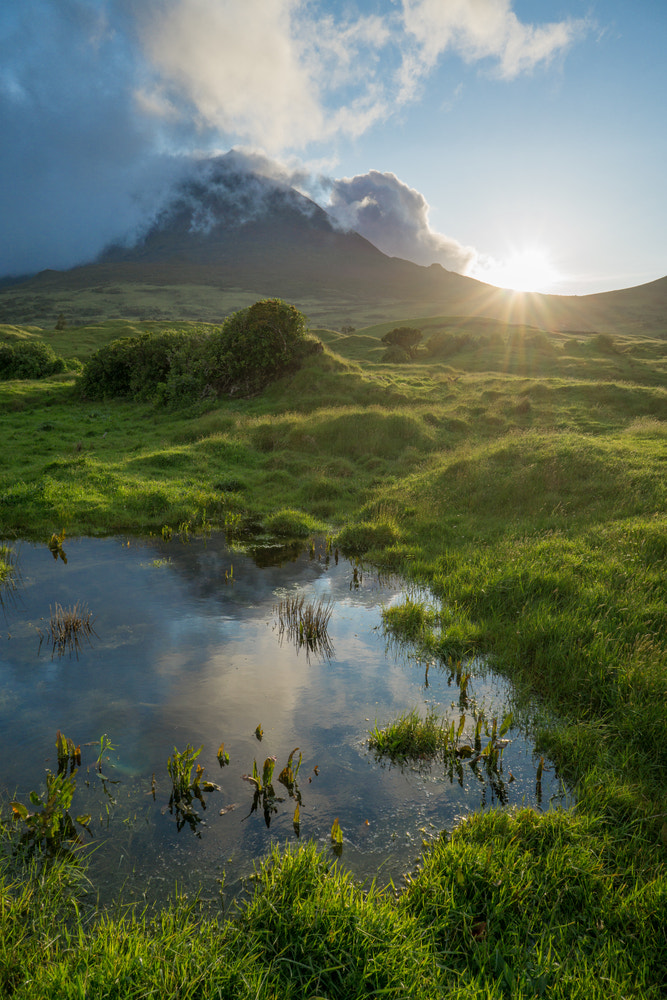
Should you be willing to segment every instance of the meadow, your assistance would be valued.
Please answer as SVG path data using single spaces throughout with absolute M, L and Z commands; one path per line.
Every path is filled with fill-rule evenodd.
M 309 846 L 274 853 L 257 871 L 255 896 L 238 913 L 215 916 L 184 896 L 158 912 L 97 911 L 82 866 L 14 857 L 11 824 L 5 810 L 0 950 L 0 992 L 11 997 L 449 997 L 661 997 L 667 987 L 667 602 L 664 583 L 667 554 L 667 342 L 653 336 L 559 333 L 479 319 L 438 317 L 401 320 L 424 331 L 422 345 L 411 363 L 387 364 L 381 337 L 394 323 L 348 332 L 315 330 L 325 349 L 253 398 L 193 401 L 180 410 L 129 399 L 82 400 L 77 364 L 119 336 L 164 328 L 165 324 L 117 320 L 56 331 L 17 326 L 0 326 L 0 342 L 46 341 L 67 365 L 46 379 L 0 381 L 0 538 L 48 540 L 53 535 L 223 530 L 239 544 L 267 535 L 334 535 L 340 548 L 430 588 L 439 601 L 438 613 L 415 602 L 393 610 L 385 624 L 395 639 L 436 659 L 483 651 L 515 683 L 518 704 L 538 694 L 541 711 L 525 721 L 576 793 L 576 808 L 546 812 L 489 810 L 473 816 L 429 847 L 405 890 L 356 886 L 340 864 Z M 11 559 L 0 551 L 0 575 L 11 580 Z

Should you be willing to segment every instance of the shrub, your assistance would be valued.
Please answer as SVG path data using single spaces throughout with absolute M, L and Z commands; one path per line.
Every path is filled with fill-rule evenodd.
M 296 308 L 277 299 L 261 301 L 230 316 L 221 327 L 210 332 L 199 331 L 194 333 L 174 331 L 118 340 L 100 349 L 86 364 L 80 390 L 85 397 L 126 396 L 155 399 L 164 404 L 178 405 L 223 395 L 250 395 L 260 390 L 287 371 L 298 367 L 307 354 L 323 349 L 321 343 L 306 335 L 306 319 Z
M 481 346 L 481 340 L 473 338 L 469 332 L 463 332 L 458 335 L 450 331 L 444 330 L 434 332 L 425 345 L 427 356 L 434 357 L 446 358 L 471 346 L 475 348 Z
M 13 345 L 5 344 L 0 345 L 0 379 L 4 380 L 15 379 L 37 379 L 61 372 L 65 370 L 65 363 L 62 358 L 57 356 L 49 344 L 37 341 L 30 341 L 18 343 Z
M 248 394 L 259 390 L 289 369 L 298 366 L 311 345 L 306 337 L 306 319 L 300 311 L 278 299 L 262 300 L 228 317 L 218 334 L 212 338 L 211 347 L 216 353 L 222 375 L 224 391 Z
M 598 333 L 593 337 L 591 342 L 601 353 L 612 354 L 619 353 L 613 337 L 611 335 L 604 333 Z
M 401 347 L 396 346 L 392 346 L 383 354 L 382 361 L 385 363 L 391 363 L 395 364 L 406 363 L 412 360 L 409 353 Z
M 399 348 L 406 353 L 409 359 L 414 358 L 416 353 L 416 349 L 422 338 L 422 333 L 419 329 L 408 327 L 398 327 L 386 332 L 382 338 L 383 343 L 390 346 Z
M 133 396 L 139 398 L 148 398 L 157 394 L 159 384 L 165 383 L 171 374 L 175 358 L 180 354 L 185 354 L 198 335 L 172 331 L 156 335 L 148 334 L 116 340 L 98 350 L 85 365 L 81 385 L 81 392 L 87 398 L 99 398 L 107 396 Z

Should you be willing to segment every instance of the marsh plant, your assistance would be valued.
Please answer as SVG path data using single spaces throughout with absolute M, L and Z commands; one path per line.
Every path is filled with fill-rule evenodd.
M 81 765 L 81 750 L 80 745 L 75 745 L 73 740 L 66 736 L 58 729 L 56 735 L 56 749 L 58 765 L 58 774 L 66 773 L 69 769 L 70 774 L 74 773 L 75 769 Z
M 46 630 L 46 635 L 40 631 L 40 649 L 45 637 L 52 649 L 52 656 L 62 656 L 66 653 L 77 656 L 80 649 L 82 640 L 91 641 L 91 636 L 95 635 L 93 624 L 94 620 L 91 613 L 85 604 L 78 602 L 72 606 L 66 608 L 57 602 L 54 607 L 50 607 L 50 620 Z
M 257 811 L 261 807 L 266 826 L 269 827 L 273 816 L 277 814 L 279 804 L 285 801 L 284 797 L 277 795 L 272 783 L 277 758 L 269 755 L 264 761 L 261 774 L 254 759 L 252 774 L 243 775 L 243 779 L 254 786 L 253 802 L 248 816 Z M 301 794 L 297 781 L 298 774 L 302 763 L 302 754 L 297 746 L 291 751 L 287 763 L 278 776 L 278 780 L 287 791 L 289 798 L 294 800 L 295 806 L 293 817 L 293 825 L 296 836 L 300 836 L 300 809 L 302 801 Z M 298 759 L 294 758 L 298 751 Z
M 8 597 L 11 601 L 18 587 L 18 572 L 15 551 L 7 545 L 0 544 L 0 610 L 5 611 L 5 601 Z
M 178 831 L 187 823 L 191 830 L 199 837 L 201 836 L 198 826 L 202 821 L 192 802 L 196 797 L 203 809 L 207 809 L 204 794 L 220 790 L 219 786 L 213 782 L 203 779 L 204 769 L 197 761 L 203 746 L 196 750 L 189 743 L 182 752 L 175 747 L 173 755 L 168 758 L 167 767 L 172 785 L 172 789 L 168 806 L 170 813 L 175 814 Z M 193 766 L 195 767 L 195 778 L 191 778 Z
M 54 532 L 51 536 L 48 543 L 48 547 L 56 561 L 60 558 L 67 565 L 67 557 L 64 550 L 63 545 L 65 537 L 65 532 L 63 529 L 59 534 Z
M 441 761 L 451 783 L 456 779 L 460 786 L 464 786 L 464 763 L 479 781 L 490 784 L 493 794 L 502 802 L 506 801 L 507 795 L 502 775 L 502 754 L 509 741 L 505 737 L 513 722 L 512 713 L 508 713 L 499 724 L 497 717 L 487 720 L 482 712 L 472 716 L 470 725 L 464 713 L 457 721 L 440 719 L 430 710 L 424 718 L 414 709 L 381 728 L 377 725 L 370 731 L 368 742 L 377 759 L 389 760 L 393 764 L 423 767 Z M 514 780 L 510 772 L 509 781 Z
M 277 619 L 278 629 L 281 640 L 286 636 L 296 646 L 297 650 L 305 649 L 307 656 L 312 652 L 329 660 L 333 655 L 334 649 L 328 634 L 328 628 L 335 604 L 329 599 L 321 598 L 317 601 L 307 601 L 304 595 L 293 595 L 282 599 L 274 609 Z
M 33 790 L 29 794 L 30 807 L 16 800 L 11 802 L 12 813 L 15 823 L 20 824 L 20 831 L 17 848 L 30 854 L 41 854 L 47 856 L 70 852 L 72 847 L 80 842 L 75 822 L 69 812 L 76 787 L 75 771 L 81 764 L 81 748 L 58 730 L 56 734 L 56 752 L 59 771 L 54 775 L 50 770 L 46 770 L 46 791 L 42 795 Z M 87 830 L 91 821 L 91 815 L 76 815 L 76 823 Z

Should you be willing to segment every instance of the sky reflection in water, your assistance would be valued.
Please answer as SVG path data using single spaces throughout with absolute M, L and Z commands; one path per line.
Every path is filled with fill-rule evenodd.
M 72 813 L 91 812 L 95 850 L 90 873 L 105 898 L 123 885 L 124 898 L 169 894 L 176 884 L 212 890 L 224 873 L 226 895 L 237 894 L 240 880 L 272 844 L 294 841 L 294 800 L 276 779 L 295 746 L 304 755 L 297 781 L 301 793 L 300 836 L 330 849 L 330 829 L 337 816 L 344 833 L 343 861 L 357 876 L 396 880 L 417 861 L 423 839 L 434 836 L 471 810 L 498 804 L 498 790 L 508 804 L 536 804 L 536 757 L 519 732 L 511 729 L 502 761 L 501 789 L 479 780 L 465 765 L 463 788 L 436 764 L 422 772 L 379 764 L 367 748 L 368 731 L 413 707 L 460 720 L 459 694 L 446 669 L 430 667 L 426 688 L 424 666 L 386 641 L 381 629 L 380 607 L 403 599 L 399 580 L 382 581 L 372 570 L 364 570 L 355 585 L 351 563 L 305 552 L 283 565 L 260 566 L 216 538 L 166 542 L 161 539 L 78 539 L 64 542 L 67 564 L 43 546 L 16 545 L 21 588 L 0 613 L 0 722 L 4 795 L 27 802 L 31 788 L 43 788 L 45 768 L 56 771 L 55 736 L 57 728 L 83 747 Z M 171 789 L 166 758 L 187 745 L 203 746 L 198 761 L 221 790 L 205 796 L 206 810 L 194 800 L 202 823 L 179 830 L 168 806 Z M 294 593 L 332 600 L 335 605 L 328 632 L 333 651 L 329 659 L 296 647 L 279 629 L 275 606 Z M 56 602 L 66 607 L 84 603 L 93 615 L 95 635 L 82 643 L 76 655 L 52 656 L 48 644 L 38 642 Z M 272 754 L 277 758 L 273 787 L 281 798 L 268 829 L 261 808 L 250 814 L 254 787 L 242 778 Z M 507 711 L 508 686 L 477 664 L 468 691 L 489 718 Z M 104 732 L 116 748 L 103 770 L 118 783 L 103 789 L 93 767 Z M 561 800 L 561 785 L 552 769 L 545 771 L 541 786 L 542 807 Z M 221 769 L 216 755 L 222 740 L 231 760 Z M 261 744 L 254 734 L 259 723 L 264 732 Z

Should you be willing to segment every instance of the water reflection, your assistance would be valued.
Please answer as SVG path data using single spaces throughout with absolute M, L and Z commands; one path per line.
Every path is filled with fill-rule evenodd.
M 440 831 L 471 810 L 494 804 L 548 803 L 562 792 L 556 775 L 544 765 L 536 792 L 538 760 L 525 736 L 513 726 L 495 771 L 479 758 L 476 771 L 465 758 L 423 771 L 379 766 L 367 744 L 372 724 L 417 705 L 421 710 L 503 718 L 512 696 L 508 685 L 476 661 L 451 665 L 414 663 L 405 651 L 385 642 L 380 610 L 405 598 L 399 583 L 328 552 L 325 543 L 285 564 L 229 550 L 220 538 L 203 539 L 69 539 L 66 563 L 44 546 L 21 545 L 22 584 L 19 602 L 6 610 L 12 627 L 0 639 L 0 723 L 4 788 L 22 802 L 44 785 L 44 768 L 57 765 L 54 735 L 60 729 L 81 747 L 82 761 L 76 775 L 74 815 L 91 815 L 90 829 L 101 848 L 93 853 L 91 876 L 110 895 L 124 882 L 127 894 L 172 892 L 176 877 L 211 885 L 224 874 L 230 893 L 271 845 L 301 836 L 330 849 L 332 824 L 337 817 L 344 836 L 343 860 L 358 876 L 398 877 L 416 861 L 424 830 Z M 38 631 L 55 602 L 66 608 L 82 603 L 95 610 L 95 646 L 81 645 L 77 661 L 36 655 Z M 275 609 L 286 597 L 332 608 L 326 631 L 328 655 L 305 655 L 285 630 L 282 643 Z M 168 761 L 189 746 L 195 752 L 185 792 L 175 797 Z M 102 753 L 104 784 L 98 771 L 102 734 L 108 734 Z M 265 780 L 267 760 L 282 770 Z M 262 721 L 261 759 L 255 730 Z

